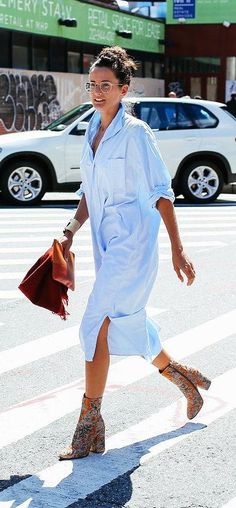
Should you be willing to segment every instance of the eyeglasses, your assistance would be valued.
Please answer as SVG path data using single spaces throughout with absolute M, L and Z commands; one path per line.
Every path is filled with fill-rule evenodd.
M 108 81 L 103 81 L 102 83 L 98 84 L 91 82 L 87 82 L 85 85 L 85 90 L 88 92 L 92 93 L 96 91 L 96 88 L 98 88 L 98 90 L 104 93 L 108 93 L 111 91 L 114 86 L 123 86 L 123 84 L 119 84 L 112 83 Z

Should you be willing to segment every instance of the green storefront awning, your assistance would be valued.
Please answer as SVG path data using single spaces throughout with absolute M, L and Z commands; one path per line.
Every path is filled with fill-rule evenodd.
M 77 0 L 0 0 L 0 27 L 8 29 L 21 31 L 50 36 L 62 37 L 83 42 L 88 42 L 101 45 L 120 45 L 128 49 L 159 53 L 164 53 L 163 39 L 164 41 L 164 24 L 160 22 L 125 13 L 119 11 L 81 2 Z M 58 21 L 60 18 L 67 19 L 75 18 L 77 22 L 77 27 L 68 27 L 59 25 Z M 124 38 L 117 34 L 116 31 L 132 33 L 132 38 Z

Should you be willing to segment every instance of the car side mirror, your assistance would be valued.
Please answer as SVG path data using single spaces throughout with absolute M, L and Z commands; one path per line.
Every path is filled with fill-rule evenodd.
M 85 135 L 86 130 L 88 126 L 88 122 L 84 122 L 82 121 L 78 123 L 76 127 L 76 134 L 79 135 Z

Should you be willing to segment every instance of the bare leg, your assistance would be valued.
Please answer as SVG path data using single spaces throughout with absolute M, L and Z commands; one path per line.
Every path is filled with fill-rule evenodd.
M 168 354 L 163 348 L 162 351 L 156 356 L 152 362 L 152 364 L 156 367 L 161 371 L 163 370 L 170 364 L 171 358 Z
M 61 452 L 59 456 L 60 460 L 73 459 L 87 456 L 90 452 L 103 453 L 105 446 L 105 427 L 103 419 L 100 412 L 103 393 L 105 388 L 109 365 L 110 356 L 109 355 L 107 340 L 108 327 L 110 322 L 108 316 L 103 323 L 98 334 L 96 348 L 93 361 L 89 362 L 86 361 L 85 367 L 86 371 L 86 391 L 83 398 L 81 412 L 74 434 L 71 445 Z
M 89 362 L 87 360 L 85 365 L 86 377 L 86 386 L 85 390 L 86 397 L 91 398 L 97 398 L 102 397 L 104 392 L 107 378 L 110 360 L 109 352 L 108 348 L 107 339 L 108 328 L 110 321 L 108 317 L 106 317 L 101 327 L 98 335 L 96 348 L 94 356 L 93 361 Z

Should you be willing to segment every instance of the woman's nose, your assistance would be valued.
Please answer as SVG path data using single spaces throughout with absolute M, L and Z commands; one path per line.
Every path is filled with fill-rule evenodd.
M 100 84 L 95 84 L 95 91 L 97 94 L 101 94 L 102 92 Z

